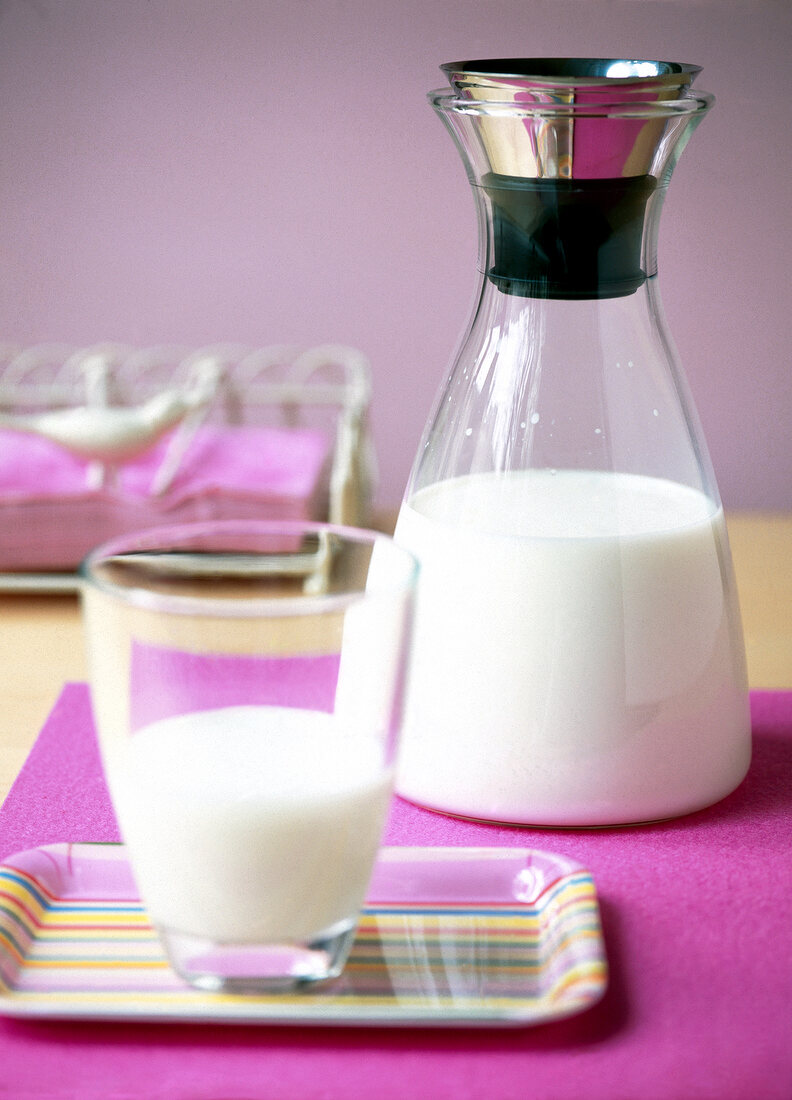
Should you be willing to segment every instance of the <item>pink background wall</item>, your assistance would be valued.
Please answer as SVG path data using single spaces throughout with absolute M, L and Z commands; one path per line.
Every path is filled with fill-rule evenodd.
M 476 245 L 473 206 L 458 155 L 424 98 L 441 81 L 438 63 L 467 56 L 551 54 L 660 57 L 703 64 L 700 85 L 719 98 L 680 162 L 664 215 L 659 264 L 666 312 L 698 403 L 725 502 L 730 507 L 792 507 L 790 233 L 790 120 L 792 116 L 792 6 L 784 0 L 665 2 L 658 0 L 338 0 L 0 0 L 0 341 L 133 342 L 351 342 L 370 356 L 375 374 L 374 428 L 381 469 L 380 504 L 398 503 L 430 404 L 467 315 L 473 290 Z

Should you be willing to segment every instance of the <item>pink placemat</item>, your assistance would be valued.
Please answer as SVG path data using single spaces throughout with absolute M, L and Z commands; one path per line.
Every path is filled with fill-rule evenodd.
M 754 761 L 745 783 L 718 806 L 672 823 L 595 832 L 513 829 L 452 820 L 395 800 L 385 840 L 392 844 L 535 846 L 580 860 L 595 875 L 612 975 L 608 994 L 598 1006 L 577 1018 L 526 1030 L 482 1031 L 167 1026 L 0 1021 L 0 1096 L 168 1100 L 306 1100 L 341 1097 L 519 1100 L 552 1098 L 772 1100 L 792 1097 L 792 1044 L 788 1035 L 792 985 L 792 692 L 753 695 Z M 101 775 L 85 685 L 67 685 L 0 813 L 0 859 L 24 848 L 65 840 L 115 840 L 119 835 Z

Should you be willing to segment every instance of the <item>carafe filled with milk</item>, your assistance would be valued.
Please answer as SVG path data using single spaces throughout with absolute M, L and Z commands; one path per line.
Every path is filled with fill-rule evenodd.
M 474 312 L 427 427 L 400 512 L 396 535 L 422 562 L 397 790 L 407 799 L 445 813 L 516 824 L 581 827 L 652 821 L 689 813 L 721 800 L 741 782 L 749 766 L 750 734 L 743 641 L 723 511 L 696 412 L 663 318 L 657 287 L 656 245 L 660 210 L 676 159 L 713 97 L 692 89 L 696 66 L 658 61 L 520 58 L 443 65 L 451 87 L 429 97 L 462 155 L 476 200 L 480 230 L 480 290 Z

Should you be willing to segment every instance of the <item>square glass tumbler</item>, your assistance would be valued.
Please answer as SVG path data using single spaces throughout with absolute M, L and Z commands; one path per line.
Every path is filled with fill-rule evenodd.
M 82 596 L 94 712 L 108 785 L 140 893 L 174 969 L 190 983 L 206 990 L 255 993 L 289 988 L 339 975 L 351 946 L 389 807 L 398 739 L 417 567 L 414 558 L 385 535 L 329 525 L 244 521 L 162 528 L 121 537 L 92 552 L 82 566 Z

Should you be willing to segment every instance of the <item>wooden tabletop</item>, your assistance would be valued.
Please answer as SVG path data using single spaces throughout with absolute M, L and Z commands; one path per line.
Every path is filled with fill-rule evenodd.
M 0 658 L 3 670 L 3 705 L 0 709 L 0 799 L 4 799 L 51 707 L 65 682 L 87 679 L 78 598 L 66 595 L 0 595 Z M 792 689 L 792 514 L 764 513 L 731 513 L 727 519 L 743 617 L 750 686 L 755 689 Z

